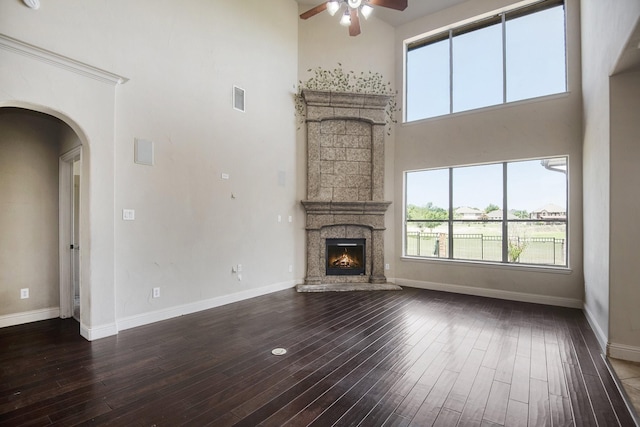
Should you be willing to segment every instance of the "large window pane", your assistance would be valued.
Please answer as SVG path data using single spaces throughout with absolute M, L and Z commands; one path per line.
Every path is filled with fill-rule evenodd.
M 487 214 L 494 210 L 501 209 L 503 202 L 503 177 L 502 173 L 503 169 L 502 164 L 485 165 L 453 168 L 453 196 L 454 218 L 462 220 L 474 220 L 485 219 Z
M 503 69 L 502 34 L 501 25 L 497 24 L 453 37 L 453 112 L 465 111 L 476 108 L 503 103 Z
M 568 157 L 544 159 L 518 161 L 406 173 L 406 194 L 405 255 L 422 257 L 553 266 L 568 266 L 567 216 Z M 452 216 L 445 207 L 451 205 Z M 502 196 L 506 188 L 506 199 Z
M 507 102 L 525 99 L 557 93 L 566 92 L 565 26 L 564 7 L 558 6 L 545 10 L 506 21 L 506 62 Z
M 447 238 L 440 235 L 448 233 L 449 205 L 449 169 L 444 169 L 410 172 L 406 173 L 406 249 L 407 255 L 444 257 L 448 257 Z
M 450 88 L 449 40 L 447 39 L 412 50 L 407 53 L 407 87 L 412 88 L 407 93 L 407 121 L 411 121 L 450 113 Z

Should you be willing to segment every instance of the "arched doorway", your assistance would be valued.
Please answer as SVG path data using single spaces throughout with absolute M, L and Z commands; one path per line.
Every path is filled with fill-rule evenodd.
M 75 318 L 80 321 L 80 300 L 72 297 L 80 294 L 79 255 L 76 248 L 70 248 L 69 241 L 75 239 L 79 242 L 80 222 L 80 191 L 74 191 L 74 181 L 80 184 L 81 170 L 78 166 L 82 153 L 82 142 L 80 136 L 60 118 L 28 108 L 5 107 L 0 109 L 0 198 L 3 207 L 0 211 L 0 229 L 5 237 L 0 242 L 0 272 L 0 292 L 5 302 L 0 309 L 1 326 L 5 326 L 56 317 L 71 317 L 74 313 L 74 301 L 78 301 Z

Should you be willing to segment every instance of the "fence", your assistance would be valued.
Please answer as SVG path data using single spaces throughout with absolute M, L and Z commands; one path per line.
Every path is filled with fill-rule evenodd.
M 529 238 L 515 237 L 509 242 L 513 248 L 520 248 L 521 250 L 515 261 L 508 261 L 526 264 L 566 265 L 566 254 L 565 239 L 550 237 L 541 237 Z M 458 259 L 477 260 L 502 262 L 502 236 L 488 236 L 481 234 L 453 234 L 453 258 Z M 406 232 L 406 256 L 449 258 L 450 251 L 448 233 L 441 233 Z

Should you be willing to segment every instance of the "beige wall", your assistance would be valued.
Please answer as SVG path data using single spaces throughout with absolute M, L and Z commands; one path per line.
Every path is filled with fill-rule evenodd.
M 640 169 L 637 163 L 640 158 L 640 123 L 637 116 L 640 111 L 640 70 L 614 76 L 610 79 L 611 107 L 611 214 L 610 297 L 609 338 L 611 355 L 640 362 L 640 311 L 637 306 L 640 299 L 640 265 L 638 261 L 638 243 L 640 239 L 640 226 L 637 215 L 640 210 Z
M 12 108 L 0 108 L 0 228 L 2 236 L 0 243 L 0 316 L 45 309 L 57 308 L 59 304 L 58 243 L 58 160 L 60 148 L 59 135 L 62 125 L 60 121 L 48 115 Z M 29 299 L 20 299 L 21 288 L 29 288 Z
M 624 0 L 613 2 L 603 2 L 596 0 L 583 0 L 581 7 L 582 35 L 582 52 L 584 115 L 583 167 L 584 171 L 584 243 L 585 309 L 602 344 L 610 340 L 612 334 L 611 315 L 620 308 L 610 302 L 610 286 L 612 246 L 615 242 L 611 233 L 612 191 L 611 172 L 615 166 L 611 157 L 611 119 L 609 78 L 640 13 L 640 4 L 635 0 Z M 625 277 L 627 268 L 618 264 L 623 270 L 620 274 Z M 625 101 L 616 101 L 619 106 Z
M 470 263 L 402 259 L 402 233 L 396 233 L 395 249 L 398 281 L 413 286 L 435 288 L 566 305 L 580 306 L 583 295 L 582 256 L 581 161 L 581 121 L 579 7 L 577 0 L 569 0 L 567 7 L 567 39 L 569 92 L 565 94 L 493 107 L 405 124 L 396 127 L 395 173 L 394 202 L 397 230 L 402 230 L 403 206 L 403 172 L 409 170 L 561 155 L 568 155 L 570 160 L 569 272 L 552 272 L 541 269 L 506 266 L 489 266 Z M 403 40 L 515 3 L 514 1 L 470 1 L 399 27 L 396 36 L 397 86 L 401 85 L 403 57 L 401 47 Z

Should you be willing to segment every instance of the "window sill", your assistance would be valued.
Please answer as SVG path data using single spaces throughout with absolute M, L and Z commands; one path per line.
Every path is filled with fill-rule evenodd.
M 549 101 L 557 99 L 567 98 L 571 95 L 570 91 L 553 94 L 545 95 L 537 97 L 491 105 L 468 110 L 444 114 L 436 116 L 406 121 L 406 119 L 400 124 L 403 126 L 408 126 L 420 124 L 422 123 L 457 117 L 489 111 L 519 106 L 519 105 L 535 103 Z
M 402 256 L 400 261 L 416 262 L 421 263 L 446 265 L 479 268 L 487 268 L 505 270 L 525 271 L 542 273 L 563 274 L 570 274 L 573 272 L 571 268 L 559 266 L 558 267 L 546 265 L 518 264 L 508 264 L 495 262 L 449 259 Z

